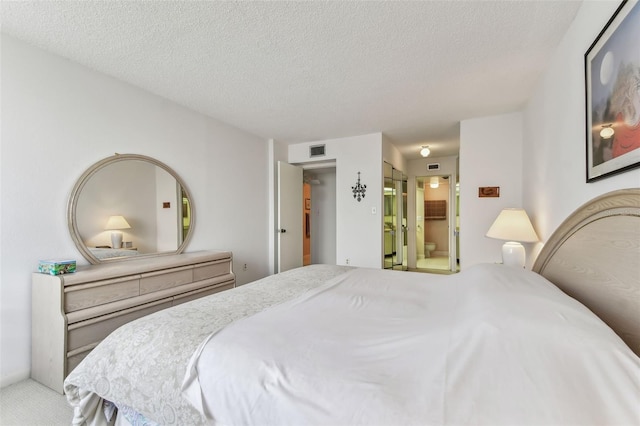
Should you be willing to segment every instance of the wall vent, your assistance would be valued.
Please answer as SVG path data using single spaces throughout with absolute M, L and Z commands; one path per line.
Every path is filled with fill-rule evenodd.
M 428 163 L 427 166 L 427 170 L 431 171 L 440 170 L 440 163 Z
M 324 156 L 325 154 L 325 146 L 324 144 L 322 145 L 318 145 L 310 146 L 310 157 L 315 157 Z

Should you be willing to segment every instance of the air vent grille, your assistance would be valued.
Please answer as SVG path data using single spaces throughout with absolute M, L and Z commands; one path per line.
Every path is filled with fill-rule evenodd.
M 322 145 L 318 145 L 310 146 L 310 157 L 315 157 L 324 156 L 325 154 L 325 146 L 324 144 Z
M 440 163 L 428 163 L 427 166 L 427 170 L 432 171 L 436 170 L 440 170 Z

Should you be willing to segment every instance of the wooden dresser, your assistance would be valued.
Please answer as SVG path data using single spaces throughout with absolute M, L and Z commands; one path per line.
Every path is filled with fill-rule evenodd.
M 115 329 L 135 319 L 166 308 L 235 287 L 235 277 L 232 270 L 232 253 L 220 251 L 203 251 L 79 267 L 76 273 L 56 276 L 34 273 L 32 277 L 32 355 L 31 378 L 63 394 L 63 380 L 96 345 Z

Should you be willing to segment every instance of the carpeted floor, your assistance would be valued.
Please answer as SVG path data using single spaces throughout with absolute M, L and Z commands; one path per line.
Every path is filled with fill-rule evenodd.
M 73 416 L 73 410 L 66 401 L 66 397 L 30 379 L 0 389 L 0 426 L 70 426 Z

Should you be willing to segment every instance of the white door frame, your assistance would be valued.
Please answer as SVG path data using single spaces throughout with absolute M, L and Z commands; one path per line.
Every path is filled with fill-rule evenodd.
M 449 270 L 453 272 L 457 272 L 457 237 L 456 239 L 457 230 L 456 226 L 458 221 L 456 220 L 457 204 L 456 189 L 457 185 L 456 176 L 453 174 L 449 174 L 449 212 L 447 220 L 449 224 L 448 228 L 449 232 Z

